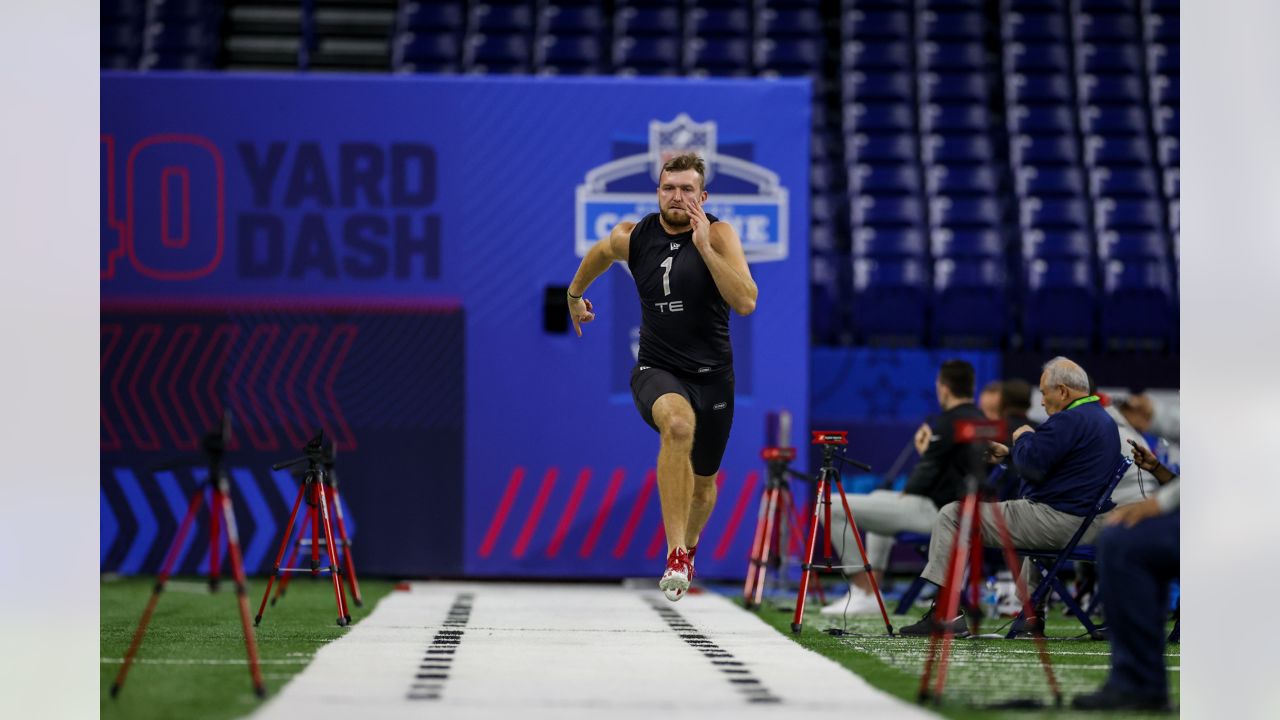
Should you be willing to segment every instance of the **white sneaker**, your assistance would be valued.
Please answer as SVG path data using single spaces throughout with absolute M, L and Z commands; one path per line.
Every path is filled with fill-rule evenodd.
M 682 548 L 675 548 L 669 555 L 665 572 L 659 583 L 659 587 L 669 601 L 677 601 L 681 599 L 689 588 L 692 574 L 692 570 L 687 553 Z
M 837 616 L 844 615 L 878 614 L 880 607 L 874 595 L 854 586 L 850 586 L 848 594 L 841 597 L 829 603 L 821 609 L 820 614 Z

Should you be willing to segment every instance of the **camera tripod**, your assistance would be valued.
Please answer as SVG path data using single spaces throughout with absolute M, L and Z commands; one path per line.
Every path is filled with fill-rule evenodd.
M 937 596 L 934 617 L 937 622 L 932 633 L 918 692 L 918 702 L 922 704 L 931 699 L 939 705 L 946 682 L 949 654 L 954 637 L 949 620 L 959 613 L 961 594 L 967 591 L 969 607 L 978 607 L 983 550 L 982 533 L 982 512 L 989 509 L 999 533 L 1004 557 L 1015 582 L 1016 591 L 1028 623 L 1035 619 L 1034 609 L 1020 571 L 1020 566 L 1003 513 L 996 503 L 984 498 L 980 480 L 983 450 L 987 443 L 1005 438 L 1005 421 L 960 419 L 954 425 L 955 443 L 972 445 L 971 469 L 966 478 L 966 492 L 960 507 L 957 526 L 949 557 L 944 583 Z M 1056 706 L 1062 706 L 1062 697 L 1043 636 L 1033 632 L 1033 640 Z M 972 635 L 978 635 L 980 623 L 979 615 L 966 613 Z M 967 588 L 964 579 L 966 556 L 970 565 Z M 1018 701 L 1018 706 L 1029 706 L 1035 703 Z
M 174 568 L 181 548 L 203 502 L 206 486 L 211 486 L 212 491 L 210 503 L 211 589 L 216 587 L 218 570 L 217 553 L 220 531 L 219 520 L 225 528 L 251 677 L 255 694 L 260 698 L 266 696 L 253 629 L 250 625 L 245 575 L 230 491 L 230 480 L 223 467 L 224 452 L 230 436 L 230 415 L 225 413 L 220 429 L 206 435 L 201 445 L 208 461 L 208 474 L 205 481 L 198 483 L 187 510 L 166 556 L 152 593 L 110 692 L 112 699 L 118 696 L 144 637 L 153 612 Z
M 347 533 L 338 487 L 339 483 L 335 467 L 336 449 L 331 444 L 324 447 L 324 473 L 323 483 L 327 489 L 330 516 L 336 520 L 338 547 L 337 554 L 342 561 L 344 573 L 354 604 L 358 607 L 364 607 L 351 551 L 351 541 Z M 300 549 L 306 546 L 314 549 L 318 545 L 326 545 L 326 538 L 318 538 L 315 506 L 303 519 L 287 564 L 288 568 L 295 566 Z M 272 607 L 284 596 L 293 574 L 284 574 L 281 579 L 271 600 Z M 318 552 L 313 552 L 313 576 L 317 575 Z M 307 537 L 310 528 L 312 538 Z M 305 482 L 305 471 L 302 476 Z
M 760 452 L 768 467 L 768 475 L 762 494 L 743 593 L 744 606 L 751 609 L 761 606 L 769 566 L 781 571 L 782 562 L 788 553 L 788 539 L 801 537 L 800 526 L 788 476 L 807 481 L 807 476 L 790 469 L 789 464 L 796 456 L 795 449 L 790 447 L 766 447 Z M 820 602 L 825 603 L 821 585 L 815 579 L 814 586 Z
M 848 503 L 839 471 L 834 464 L 836 460 L 870 472 L 870 466 L 848 458 L 837 452 L 837 447 L 848 444 L 847 431 L 812 431 L 812 444 L 823 446 L 823 463 L 819 470 L 813 519 L 809 527 L 809 535 L 801 569 L 802 573 L 796 604 L 795 613 L 791 627 L 793 633 L 801 633 L 803 616 L 809 581 L 814 567 L 814 557 L 819 520 L 821 519 L 824 531 L 824 569 L 828 571 L 857 567 L 863 567 L 874 592 L 888 635 L 893 638 L 894 632 L 886 611 L 878 583 L 873 573 L 853 514 Z M 833 484 L 838 491 L 847 521 L 852 531 L 863 565 L 833 565 L 831 553 L 831 492 Z
M 304 446 L 304 457 L 272 465 L 273 470 L 280 470 L 305 462 L 307 465 L 273 568 L 257 614 L 254 621 L 255 626 L 261 622 L 273 584 L 277 578 L 293 572 L 309 572 L 314 576 L 327 571 L 332 579 L 338 613 L 337 624 L 341 627 L 348 626 L 352 620 L 347 608 L 344 587 L 340 579 L 341 567 L 337 560 L 326 489 L 325 453 L 323 449 L 323 430 Z M 309 568 L 281 566 L 296 521 L 299 508 L 305 498 L 309 509 L 311 533 L 311 560 Z M 319 562 L 320 540 L 319 535 L 323 531 L 324 545 L 329 562 L 329 567 L 321 568 Z

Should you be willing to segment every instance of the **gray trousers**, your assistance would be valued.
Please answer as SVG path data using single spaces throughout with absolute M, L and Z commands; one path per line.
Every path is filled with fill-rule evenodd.
M 930 533 L 939 511 L 930 498 L 889 490 L 876 490 L 869 494 L 846 495 L 859 530 L 866 533 L 865 546 L 869 562 L 873 570 L 883 571 L 886 567 L 896 533 L 905 532 Z M 833 492 L 831 537 L 833 547 L 840 555 L 844 565 L 861 564 L 861 559 L 837 492 Z M 864 572 L 862 567 L 844 569 L 846 575 Z
M 1001 547 L 1001 538 L 991 508 L 998 507 L 1002 513 L 1016 549 L 1059 550 L 1065 546 L 1082 522 L 1083 518 L 1058 511 L 1044 504 L 1025 499 L 994 503 L 982 503 L 981 522 L 983 545 L 989 547 Z M 933 526 L 928 563 L 920 576 L 938 585 L 943 585 L 958 523 L 961 502 L 952 502 L 941 509 Z M 1082 537 L 1081 544 L 1092 544 L 1103 524 L 1106 513 L 1098 515 Z M 1039 573 L 1031 571 L 1031 561 L 1023 561 L 1023 577 L 1029 588 L 1039 584 Z

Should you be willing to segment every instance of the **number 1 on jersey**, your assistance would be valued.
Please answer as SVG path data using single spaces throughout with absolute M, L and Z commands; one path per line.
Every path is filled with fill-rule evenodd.
M 670 279 L 670 274 L 673 264 L 674 256 L 670 256 L 659 265 L 665 269 L 663 279 L 664 296 L 668 296 L 671 294 Z

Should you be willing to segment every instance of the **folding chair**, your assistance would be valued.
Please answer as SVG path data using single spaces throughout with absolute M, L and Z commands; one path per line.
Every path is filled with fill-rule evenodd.
M 1094 546 L 1080 546 L 1079 541 L 1111 496 L 1115 488 L 1133 462 L 1131 458 L 1125 457 L 1113 472 L 1106 486 L 1071 538 L 1061 550 L 1052 551 L 1019 549 L 1018 553 L 1031 561 L 1036 570 L 1041 573 L 1041 581 L 1031 594 L 1031 605 L 1038 608 L 1051 589 L 1061 598 L 1068 609 L 1082 624 L 1091 637 L 1098 637 L 1100 628 L 1092 622 L 1088 614 L 1081 608 L 1075 595 L 1067 589 L 1058 576 L 1068 562 L 1096 562 L 1096 550 Z M 1025 624 L 1021 611 L 1012 624 L 1006 638 L 1012 639 L 1020 632 Z

